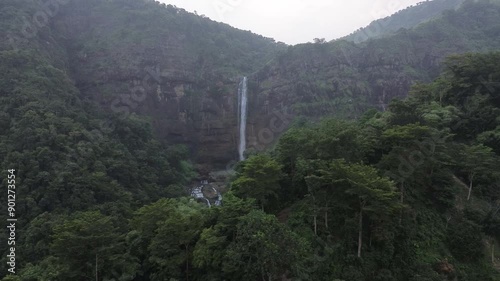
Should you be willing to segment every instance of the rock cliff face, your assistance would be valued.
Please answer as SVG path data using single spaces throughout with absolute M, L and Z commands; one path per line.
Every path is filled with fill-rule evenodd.
M 189 146 L 197 162 L 222 167 L 237 159 L 237 88 L 242 76 L 256 71 L 286 46 L 269 39 L 191 14 L 175 7 L 137 1 L 73 1 L 64 6 L 53 20 L 51 28 L 57 35 L 57 40 L 67 52 L 67 63 L 69 71 L 82 95 L 107 110 L 126 118 L 132 114 L 147 116 L 151 121 L 158 136 L 170 143 L 185 144 Z
M 358 44 L 342 41 L 287 47 L 272 40 L 188 13 L 181 9 L 152 2 L 119 0 L 113 1 L 90 0 L 86 1 L 71 1 L 61 6 L 46 28 L 40 31 L 37 39 L 46 51 L 56 46 L 60 57 L 66 58 L 60 63 L 69 72 L 82 96 L 106 110 L 126 118 L 132 114 L 147 116 L 151 121 L 157 134 L 167 142 L 185 144 L 190 147 L 196 162 L 222 168 L 237 160 L 238 126 L 237 89 L 242 76 L 249 76 L 249 96 L 247 142 L 249 151 L 262 150 L 272 145 L 298 115 L 317 120 L 327 114 L 347 118 L 357 118 L 368 108 L 374 107 L 384 110 L 393 98 L 404 97 L 415 82 L 432 80 L 438 73 L 441 61 L 449 54 L 499 49 L 500 42 L 493 29 L 484 27 L 500 26 L 498 18 L 490 15 L 499 5 L 469 3 L 464 7 L 410 30 L 402 30 L 391 36 Z

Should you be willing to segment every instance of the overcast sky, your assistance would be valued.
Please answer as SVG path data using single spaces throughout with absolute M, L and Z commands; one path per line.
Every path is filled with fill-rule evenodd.
M 323 38 L 330 40 L 349 34 L 359 28 L 368 25 L 371 21 L 388 16 L 398 11 L 424 0 L 158 0 L 165 3 L 171 4 L 191 12 L 195 11 L 200 15 L 204 15 L 216 21 L 227 23 L 240 29 L 246 30 L 290 44 L 310 42 L 315 38 Z

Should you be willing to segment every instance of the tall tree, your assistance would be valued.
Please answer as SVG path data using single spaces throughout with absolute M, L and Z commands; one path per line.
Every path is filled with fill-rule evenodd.
M 249 212 L 257 208 L 254 199 L 248 200 L 237 197 L 230 191 L 224 195 L 224 203 L 222 207 L 209 209 L 216 212 L 213 225 L 203 230 L 193 252 L 193 264 L 203 275 L 208 280 L 220 280 L 224 279 L 223 269 L 224 257 L 230 244 L 237 238 L 237 227 L 242 217 L 246 216 Z
M 243 164 L 242 169 L 237 178 L 232 184 L 235 194 L 243 198 L 255 198 L 263 210 L 270 200 L 277 197 L 277 192 L 280 187 L 279 182 L 282 176 L 281 170 L 282 166 L 268 155 L 260 154 L 248 158 Z
M 307 272 L 303 263 L 307 254 L 308 248 L 308 244 L 301 238 L 278 221 L 275 216 L 266 214 L 261 211 L 255 210 L 242 217 L 237 227 L 237 237 L 229 246 L 224 259 L 225 259 L 223 270 L 231 280 L 282 280 L 282 276 L 288 274 L 292 277 L 300 277 Z
M 171 278 L 177 278 L 189 281 L 191 277 L 192 252 L 202 230 L 204 223 L 204 217 L 198 203 L 198 208 L 193 204 L 181 204 L 177 206 L 176 211 L 163 220 L 159 222 L 155 237 L 152 239 L 148 249 L 150 254 L 149 259 L 152 265 L 154 271 L 151 280 L 155 281 L 167 280 Z
M 363 233 L 364 217 L 386 217 L 392 214 L 400 205 L 397 201 L 397 194 L 395 190 L 394 183 L 387 178 L 379 176 L 378 171 L 372 167 L 360 164 L 348 164 L 342 160 L 335 160 L 330 162 L 327 169 L 321 171 L 321 176 L 324 181 L 328 181 L 334 188 L 340 191 L 339 196 L 335 199 L 342 204 L 346 204 L 347 208 L 354 208 L 358 221 L 358 245 L 357 256 L 361 258 L 363 242 Z
M 472 193 L 473 185 L 474 180 L 477 176 L 482 174 L 495 172 L 495 165 L 498 161 L 496 156 L 491 148 L 490 148 L 481 144 L 479 145 L 464 145 L 460 156 L 458 165 L 460 166 L 467 175 L 467 179 L 469 183 L 469 187 L 467 199 L 469 201 Z
M 204 226 L 205 217 L 202 211 L 203 206 L 189 199 L 183 198 L 179 200 L 171 199 L 162 199 L 150 205 L 143 207 L 136 212 L 135 217 L 131 220 L 131 224 L 133 231 L 129 233 L 129 238 L 132 242 L 132 251 L 143 260 L 143 265 L 144 275 L 151 280 L 167 280 L 173 278 L 189 280 L 191 275 L 192 253 L 196 242 Z
M 55 256 L 59 259 L 59 263 L 63 264 L 67 266 L 67 270 L 60 275 L 59 280 L 104 280 L 112 278 L 116 278 L 122 280 L 133 280 L 138 270 L 138 262 L 127 251 L 125 243 L 124 236 L 118 231 L 118 227 L 113 219 L 95 211 L 88 211 L 90 212 L 78 213 L 66 221 L 61 225 L 54 228 L 52 248 Z

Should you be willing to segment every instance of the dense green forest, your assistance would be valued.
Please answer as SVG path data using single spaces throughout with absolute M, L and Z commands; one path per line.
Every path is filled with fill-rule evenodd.
M 5 165 L 17 164 L 27 192 L 21 194 L 20 213 L 34 218 L 24 230 L 20 249 L 24 254 L 18 277 L 7 277 L 2 280 L 90 280 L 95 274 L 96 266 L 100 280 L 280 280 L 284 276 L 296 280 L 472 280 L 500 280 L 494 248 L 500 238 L 498 169 L 500 148 L 499 123 L 500 100 L 498 96 L 500 73 L 500 53 L 455 55 L 447 60 L 445 72 L 433 83 L 414 86 L 407 100 L 394 100 L 386 112 L 368 111 L 357 122 L 328 118 L 314 125 L 299 119 L 269 153 L 253 155 L 239 165 L 222 207 L 207 208 L 187 198 L 156 200 L 160 197 L 177 197 L 182 194 L 161 194 L 161 190 L 172 192 L 172 187 L 162 188 L 186 175 L 179 150 L 166 149 L 162 156 L 159 145 L 141 139 L 132 123 L 105 136 L 85 152 L 96 156 L 71 159 L 70 145 L 92 129 L 92 120 L 77 118 L 78 111 L 59 109 L 63 117 L 47 116 L 45 123 L 36 123 L 37 108 L 15 109 L 19 122 L 27 122 L 37 127 L 22 126 L 30 132 L 11 132 L 4 144 L 26 148 L 3 161 Z M 68 162 L 54 163 L 50 159 L 61 153 L 68 153 Z M 19 88 L 17 94 L 29 99 L 28 89 Z M 154 173 L 152 167 L 163 167 L 162 173 Z M 172 171 L 170 178 L 165 176 L 166 166 Z M 36 73 L 23 72 L 36 80 Z M 60 184 L 65 176 L 70 176 L 65 185 Z M 149 182 L 163 182 L 162 187 Z M 77 164 L 71 161 L 91 161 Z
M 153 138 L 150 123 L 134 115 L 124 119 L 98 112 L 93 106 L 78 98 L 77 91 L 64 73 L 31 53 L 1 52 L 0 72 L 2 76 L 0 83 L 1 116 L 0 155 L 2 166 L 16 169 L 16 176 L 23 185 L 17 191 L 17 213 L 23 218 L 17 225 L 23 235 L 19 236 L 18 247 L 23 257 L 21 264 L 36 262 L 49 254 L 51 232 L 47 231 L 68 215 L 80 211 L 95 210 L 96 214 L 112 216 L 115 223 L 123 224 L 125 216 L 136 208 L 164 197 L 178 196 L 185 194 L 184 186 L 194 174 L 192 166 L 187 160 L 187 148 L 180 146 L 168 146 Z M 7 204 L 1 204 L 2 217 L 7 216 Z M 6 258 L 3 254 L 1 269 L 5 272 Z M 7 243 L 2 243 L 1 252 L 6 252 Z M 3 185 L 7 187 L 7 179 L 3 177 Z M 2 242 L 6 237 L 7 233 L 2 232 Z
M 269 39 L 153 1 L 117 0 L 57 0 L 58 9 L 31 37 L 18 32 L 46 2 L 34 0 L 1 0 L 0 11 L 0 53 L 0 160 L 2 189 L 0 219 L 6 223 L 8 170 L 15 169 L 16 191 L 16 274 L 8 274 L 9 231 L 0 232 L 0 281 L 85 281 L 89 280 L 152 281 L 198 280 L 203 281 L 303 280 L 332 281 L 500 281 L 500 216 L 500 54 L 498 44 L 500 6 L 491 1 L 467 1 L 463 7 L 409 30 L 359 44 L 343 41 L 286 47 Z M 219 121 L 205 116 L 230 115 L 232 100 L 226 103 L 225 91 L 234 96 L 240 73 L 250 74 L 251 109 L 266 99 L 271 106 L 284 102 L 279 92 L 258 92 L 269 84 L 272 89 L 283 87 L 282 79 L 295 80 L 293 88 L 284 88 L 296 113 L 289 127 L 261 152 L 249 149 L 247 160 L 238 163 L 228 178 L 222 206 L 207 207 L 189 196 L 188 188 L 203 177 L 195 156 L 201 148 L 192 140 L 197 137 L 219 143 L 213 134 L 229 140 L 234 137 L 220 132 L 234 124 L 236 116 Z M 126 112 L 113 110 L 109 103 L 145 76 L 143 69 L 159 65 L 164 79 L 148 90 L 148 99 Z M 394 19 L 404 14 L 414 14 L 414 25 L 429 20 L 420 9 L 449 4 L 454 1 L 436 1 L 401 11 Z M 401 97 L 401 91 L 412 86 L 408 96 L 368 110 L 383 92 L 384 98 Z M 211 121 L 193 128 L 206 134 L 182 136 L 182 128 L 207 120 Z M 429 83 L 415 83 L 403 77 L 393 86 L 387 86 L 403 68 L 410 77 Z M 156 128 L 155 117 L 174 124 L 167 135 Z M 206 161 L 215 161 L 216 153 L 206 147 Z M 234 144 L 229 141 L 220 149 L 231 155 Z M 176 116 L 194 115 L 183 123 Z M 447 56 L 472 50 L 476 52 Z

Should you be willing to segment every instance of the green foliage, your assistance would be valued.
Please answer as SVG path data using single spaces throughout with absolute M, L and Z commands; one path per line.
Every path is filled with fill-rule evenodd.
M 489 261 L 484 258 L 485 235 L 498 237 L 497 224 L 493 214 L 498 214 L 495 193 L 498 176 L 495 170 L 498 156 L 490 145 L 496 143 L 482 131 L 495 129 L 497 105 L 492 102 L 497 95 L 494 83 L 479 88 L 466 81 L 481 74 L 496 73 L 498 68 L 489 61 L 498 61 L 497 53 L 468 55 L 452 58 L 453 64 L 433 83 L 416 85 L 407 99 L 390 103 L 387 113 L 368 112 L 357 122 L 350 123 L 333 120 L 312 125 L 304 124 L 287 131 L 277 144 L 273 155 L 282 164 L 285 175 L 282 182 L 296 192 L 286 199 L 293 206 L 286 209 L 288 220 L 293 229 L 314 242 L 317 236 L 323 241 L 320 248 L 329 253 L 327 259 L 316 263 L 313 274 L 316 280 L 324 280 L 324 276 L 349 280 L 451 280 L 456 277 L 466 280 L 497 280 Z M 468 174 L 476 184 L 467 203 L 469 187 Z M 464 70 L 456 70 L 455 65 L 464 65 Z M 490 124 L 494 125 L 476 127 L 472 124 Z M 356 247 L 362 259 L 356 259 Z M 476 107 L 464 106 L 472 101 Z M 479 111 L 479 107 L 486 107 L 486 112 Z M 383 177 L 388 175 L 396 184 Z M 479 272 L 471 268 L 481 268 Z M 462 88 L 470 89 L 463 93 Z
M 447 237 L 447 241 L 450 250 L 457 259 L 470 262 L 474 262 L 480 259 L 483 255 L 483 250 L 481 226 L 478 225 L 470 221 L 463 219 L 458 221 L 451 224 L 448 230 Z
M 152 239 L 148 247 L 149 257 L 152 272 L 150 280 L 159 280 L 180 279 L 184 276 L 189 279 L 192 254 L 193 248 L 200 235 L 204 222 L 204 218 L 198 205 L 192 204 L 181 204 L 163 220 L 156 223 L 157 227 L 156 234 Z
M 216 209 L 215 222 L 209 227 L 203 230 L 193 252 L 193 264 L 199 271 L 204 273 L 203 276 L 208 280 L 219 280 L 224 278 L 223 266 L 226 261 L 226 255 L 228 248 L 237 236 L 237 226 L 243 217 L 256 208 L 253 200 L 245 200 L 237 197 L 230 191 L 224 195 L 224 204 L 220 209 Z
M 242 217 L 237 227 L 237 234 L 236 238 L 227 250 L 223 267 L 224 272 L 233 280 L 254 280 L 259 279 L 276 280 L 280 279 L 282 274 L 288 273 L 295 277 L 303 276 L 307 271 L 303 263 L 307 253 L 307 244 L 295 234 L 279 223 L 275 217 L 264 213 L 260 211 L 253 211 Z
M 139 265 L 134 257 L 127 253 L 124 237 L 120 232 L 115 218 L 105 216 L 98 212 L 91 212 L 77 213 L 61 225 L 54 227 L 53 242 L 51 245 L 51 249 L 58 262 L 65 267 L 62 272 L 58 273 L 57 280 L 74 280 L 89 279 L 96 275 L 100 276 L 105 279 L 115 278 L 119 280 L 134 280 Z
M 281 177 L 281 166 L 273 159 L 269 156 L 262 154 L 252 156 L 245 161 L 237 178 L 232 184 L 235 195 L 245 198 L 251 198 L 256 199 L 261 206 L 262 210 L 273 199 L 277 199 L 277 192 L 280 188 L 279 181 Z
M 0 6 L 0 37 L 8 39 L 0 42 L 0 166 L 15 168 L 19 189 L 16 212 L 23 215 L 18 224 L 19 276 L 0 276 L 5 280 L 139 280 L 283 280 L 381 280 L 388 281 L 499 280 L 492 245 L 500 239 L 498 158 L 500 150 L 499 53 L 468 54 L 450 57 L 445 64 L 445 70 L 432 84 L 415 84 L 406 100 L 387 101 L 406 93 L 412 82 L 437 77 L 440 60 L 450 53 L 498 49 L 498 22 L 500 6 L 492 1 L 468 1 L 460 8 L 410 30 L 394 30 L 407 24 L 413 26 L 454 3 L 442 0 L 418 5 L 423 10 L 409 9 L 393 17 L 394 22 L 375 36 L 395 32 L 391 36 L 358 44 L 342 41 L 294 46 L 275 57 L 282 45 L 158 2 L 126 0 L 69 1 L 31 38 L 17 38 L 23 20 L 43 9 L 44 0 L 4 0 Z M 227 78 L 251 72 L 260 79 L 255 91 L 278 82 L 294 81 L 284 88 L 297 114 L 317 117 L 302 119 L 284 134 L 270 153 L 251 156 L 240 165 L 221 206 L 206 207 L 182 196 L 195 175 L 188 146 L 166 144 L 153 133 L 153 122 L 132 112 L 124 118 L 97 107 L 126 90 L 141 74 L 136 72 L 157 63 L 165 84 L 186 83 L 186 99 L 179 99 L 179 107 L 195 114 L 192 124 L 204 115 L 192 104 L 204 102 L 204 93 L 222 105 Z M 357 120 L 350 121 L 326 118 L 319 122 L 308 122 L 329 115 L 359 117 L 367 107 L 381 106 L 386 112 L 369 111 Z M 6 254 L 2 254 L 0 272 L 6 273 Z M 0 205 L 0 212 L 5 216 L 7 205 Z M 6 244 L 0 244 L 0 252 L 6 253 Z M 406 24 L 400 17 L 411 14 Z
M 396 32 L 401 29 L 408 29 L 417 26 L 417 25 L 437 17 L 443 12 L 456 9 L 465 0 L 437 0 L 433 1 L 423 1 L 415 5 L 417 6 L 412 5 L 388 17 L 374 21 L 364 28 L 362 28 L 343 38 L 343 39 L 355 42 L 362 42 L 370 39 L 384 37 Z
M 201 211 L 201 205 L 186 199 L 179 200 L 169 199 L 162 199 L 152 204 L 145 206 L 136 211 L 134 216 L 130 222 L 132 231 L 128 233 L 127 238 L 130 244 L 131 252 L 142 260 L 143 278 L 148 278 L 148 280 L 167 280 L 171 278 L 179 278 L 184 274 L 189 274 L 189 269 L 192 257 L 192 249 L 196 240 L 202 229 L 204 221 L 204 217 Z M 182 270 L 186 267 L 186 271 Z
M 344 38 L 323 44 L 302 44 L 290 47 L 277 57 L 275 61 L 257 73 L 261 85 L 257 91 L 263 95 L 286 96 L 285 104 L 297 115 L 306 116 L 310 119 L 317 120 L 327 115 L 348 119 L 357 119 L 367 110 L 374 107 L 386 111 L 392 100 L 405 98 L 412 86 L 418 83 L 427 83 L 437 78 L 442 70 L 442 64 L 448 56 L 470 52 L 486 52 L 497 51 L 500 47 L 498 32 L 500 24 L 500 2 L 487 0 L 469 1 L 460 6 L 461 0 L 434 0 L 425 2 L 386 19 L 376 22 L 368 29 L 375 38 L 357 44 L 349 41 Z M 478 81 L 485 81 L 488 88 L 497 88 L 498 73 L 480 71 L 474 84 L 469 85 L 471 90 L 479 86 L 484 88 Z M 487 103 L 489 99 L 485 96 L 470 103 L 474 114 L 468 118 L 481 114 L 481 109 L 491 117 L 498 116 Z M 452 115 L 439 112 L 426 112 L 429 121 L 437 117 L 448 118 Z M 408 116 L 400 116 L 407 119 L 419 108 L 407 106 Z M 491 60 L 483 63 L 489 68 L 497 60 Z M 493 125 L 482 120 L 478 125 L 484 126 Z M 428 89 L 435 94 L 442 94 L 434 88 Z M 482 130 L 482 128 L 467 125 L 470 129 Z M 259 112 L 265 115 L 265 110 Z M 444 107 L 456 105 L 448 104 Z

